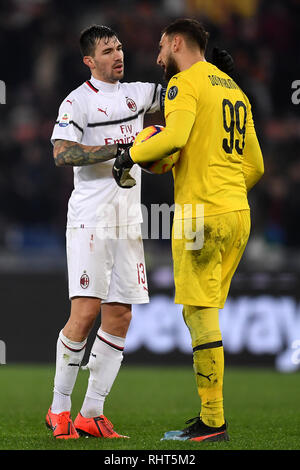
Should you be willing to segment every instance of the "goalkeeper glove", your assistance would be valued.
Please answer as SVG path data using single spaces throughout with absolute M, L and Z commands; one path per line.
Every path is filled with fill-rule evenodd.
M 118 143 L 117 146 L 117 151 L 115 157 L 116 157 L 123 151 L 121 150 L 125 150 L 128 149 L 132 147 L 133 143 L 121 144 L 123 143 Z
M 136 181 L 130 174 L 130 170 L 134 164 L 130 156 L 130 149 L 131 145 L 125 147 L 125 143 L 122 149 L 122 144 L 118 145 L 118 149 L 115 161 L 113 165 L 112 173 L 114 178 L 116 182 L 121 188 L 125 188 L 129 189 L 136 185 Z
M 234 62 L 232 56 L 225 50 L 220 50 L 219 48 L 215 47 L 214 48 L 212 52 L 212 63 L 217 66 L 220 70 L 229 75 L 231 75 L 234 71 Z

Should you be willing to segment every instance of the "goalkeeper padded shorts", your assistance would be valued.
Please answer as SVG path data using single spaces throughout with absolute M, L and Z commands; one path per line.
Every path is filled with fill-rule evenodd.
M 172 236 L 172 251 L 174 270 L 175 292 L 175 304 L 223 308 L 228 294 L 232 278 L 244 252 L 250 234 L 250 210 L 241 210 L 218 215 L 192 219 L 175 219 L 173 223 Z

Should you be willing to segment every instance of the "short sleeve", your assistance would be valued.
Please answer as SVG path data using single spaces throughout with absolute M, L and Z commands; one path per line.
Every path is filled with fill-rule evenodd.
M 162 87 L 160 84 L 150 83 L 145 82 L 140 84 L 142 87 L 143 100 L 144 100 L 145 113 L 153 113 L 161 110 L 161 101 Z
M 82 140 L 83 134 L 87 125 L 87 118 L 86 114 L 75 97 L 69 96 L 64 100 L 60 106 L 57 120 L 56 121 L 51 138 L 52 145 L 55 140 L 59 139 L 77 142 L 80 143 Z

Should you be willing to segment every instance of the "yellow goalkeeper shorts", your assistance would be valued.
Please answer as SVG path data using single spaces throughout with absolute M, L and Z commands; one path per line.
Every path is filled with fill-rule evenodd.
M 205 307 L 214 307 L 223 308 L 227 298 L 232 278 L 240 261 L 248 240 L 250 231 L 250 210 L 241 210 L 218 215 L 192 219 L 174 219 L 172 233 L 172 249 L 175 289 L 175 303 L 185 305 L 191 305 Z

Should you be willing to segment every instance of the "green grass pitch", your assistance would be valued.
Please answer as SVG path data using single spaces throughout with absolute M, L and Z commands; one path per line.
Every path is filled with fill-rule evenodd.
M 130 439 L 107 439 L 83 438 L 73 441 L 55 440 L 45 425 L 45 415 L 51 402 L 54 371 L 53 366 L 5 365 L 0 367 L 0 450 L 127 450 L 211 450 L 300 450 L 300 416 L 299 407 L 300 373 L 282 374 L 268 369 L 234 368 L 225 368 L 224 389 L 225 412 L 229 427 L 230 442 L 206 443 L 166 441 L 159 441 L 165 431 L 183 428 L 186 420 L 197 415 L 200 407 L 192 367 L 147 367 L 127 366 L 126 358 L 105 405 L 105 414 L 113 423 L 118 432 L 128 435 Z M 75 417 L 80 408 L 84 396 L 89 372 L 80 370 L 72 398 L 72 417 Z

